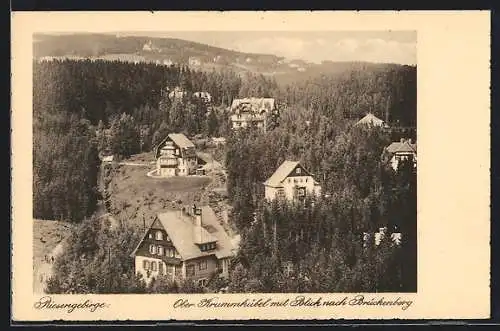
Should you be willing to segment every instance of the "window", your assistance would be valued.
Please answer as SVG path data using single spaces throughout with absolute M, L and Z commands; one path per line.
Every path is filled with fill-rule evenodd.
M 169 255 L 170 257 L 174 257 L 175 255 L 175 249 L 170 249 L 169 251 Z
M 152 244 L 149 246 L 149 250 L 150 254 L 155 254 L 156 252 L 156 246 Z
M 161 231 L 157 231 L 156 234 L 156 240 L 163 240 L 163 233 Z
M 308 178 L 306 178 L 305 180 L 306 184 L 308 182 Z
M 145 270 L 149 270 L 149 261 L 145 260 L 143 260 L 143 269 Z
M 207 268 L 207 262 L 208 261 L 204 260 L 200 262 L 199 263 L 199 270 L 206 270 Z
M 301 168 L 296 168 L 296 174 L 301 174 Z
M 189 276 L 194 276 L 195 274 L 195 265 L 191 264 L 186 267 L 186 275 Z
M 158 255 L 162 255 L 164 254 L 164 250 L 162 246 L 158 246 L 157 249 Z
M 288 179 L 288 183 L 291 183 L 291 179 L 289 177 Z
M 149 239 L 152 239 L 153 237 L 152 233 L 148 233 L 150 234 L 148 235 Z
M 204 279 L 199 279 L 198 282 L 198 286 L 202 287 L 206 287 L 208 284 L 208 280 L 203 278 Z
M 156 267 L 157 265 L 155 261 L 152 261 L 151 264 L 151 271 L 156 271 Z
M 162 262 L 159 262 L 158 264 L 159 270 L 159 274 L 162 275 L 164 274 L 164 266 Z

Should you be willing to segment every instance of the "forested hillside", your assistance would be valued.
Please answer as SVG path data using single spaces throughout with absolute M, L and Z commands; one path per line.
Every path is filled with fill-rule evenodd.
M 233 207 L 233 220 L 240 230 L 243 244 L 240 254 L 240 260 L 230 284 L 233 291 L 279 292 L 378 291 L 413 291 L 416 287 L 416 172 L 412 165 L 408 164 L 395 173 L 389 166 L 384 154 L 384 148 L 399 138 L 402 132 L 352 125 L 369 111 L 395 126 L 416 127 L 416 71 L 414 67 L 386 65 L 353 66 L 350 70 L 331 76 L 323 76 L 286 86 L 280 90 L 280 96 L 290 106 L 280 114 L 279 128 L 262 135 L 251 132 L 232 134 L 228 140 L 227 153 L 229 181 L 228 188 Z M 306 203 L 306 207 L 275 204 L 271 206 L 262 203 L 264 183 L 284 160 L 297 160 L 313 173 L 328 197 Z M 403 246 L 397 248 L 391 247 L 389 237 L 379 250 L 363 249 L 363 233 L 375 233 L 381 227 L 387 227 L 389 232 L 400 232 L 404 234 Z M 292 278 L 285 276 L 282 266 L 284 262 L 291 262 L 295 271 Z M 415 130 L 403 133 L 415 139 Z
M 388 121 L 391 126 L 416 127 L 416 68 L 396 65 L 356 64 L 330 75 L 326 74 L 280 86 L 274 79 L 258 75 L 240 76 L 231 71 L 196 72 L 183 67 L 98 61 L 70 61 L 34 62 L 34 184 L 34 214 L 35 218 L 80 220 L 94 213 L 99 195 L 96 189 L 100 152 L 107 150 L 121 158 L 149 150 L 168 133 L 178 131 L 191 135 L 223 136 L 227 138 L 226 157 L 229 195 L 233 209 L 231 219 L 242 236 L 242 245 L 231 281 L 230 291 L 412 291 L 416 288 L 416 173 L 412 166 L 406 165 L 397 173 L 388 167 L 383 155 L 384 147 L 399 137 L 400 132 L 352 126 L 356 121 L 368 112 Z M 263 183 L 285 159 L 300 161 L 320 182 L 327 196 L 300 206 L 263 203 Z M 248 131 L 234 133 L 229 130 L 227 107 L 235 97 L 274 97 L 288 106 L 281 110 L 278 126 L 263 135 Z M 404 234 L 401 247 L 392 247 L 388 239 L 377 249 L 363 249 L 362 232 L 372 232 L 384 226 Z M 181 99 L 169 100 L 167 90 L 177 86 L 189 92 L 206 91 L 212 95 L 213 104 L 210 108 L 189 94 Z M 284 277 L 282 262 L 292 262 L 294 277 Z M 409 134 L 415 138 L 414 130 Z
M 91 34 L 50 35 L 42 34 L 38 34 L 34 36 L 34 45 L 33 49 L 35 58 L 47 56 L 66 56 L 91 57 L 115 54 L 137 55 L 146 57 L 152 59 L 168 59 L 180 64 L 187 64 L 189 57 L 196 57 L 204 61 L 213 62 L 216 57 L 219 63 L 227 64 L 239 61 L 243 62 L 248 58 L 261 63 L 277 63 L 281 57 L 268 54 L 256 54 L 239 52 L 195 42 L 180 39 L 170 38 L 158 38 L 142 36 L 119 36 L 111 34 Z M 149 43 L 153 48 L 147 51 L 143 50 L 143 46 Z
M 66 61 L 34 62 L 33 116 L 34 146 L 34 216 L 38 218 L 79 220 L 95 211 L 97 195 L 95 188 L 99 161 L 98 152 L 109 150 L 115 155 L 123 157 L 151 149 L 159 140 L 172 131 L 183 131 L 189 134 L 205 133 L 213 136 L 222 134 L 226 130 L 227 118 L 225 107 L 246 85 L 233 72 L 214 72 L 209 74 L 189 71 L 187 68 L 100 61 Z M 207 90 L 212 96 L 215 111 L 207 113 L 207 106 L 198 99 L 191 98 L 190 94 L 181 100 L 170 100 L 165 89 L 178 86 L 190 92 Z

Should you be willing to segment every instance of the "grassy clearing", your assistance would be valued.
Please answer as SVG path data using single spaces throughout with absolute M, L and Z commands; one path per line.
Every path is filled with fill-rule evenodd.
M 138 154 L 130 156 L 130 157 L 123 161 L 134 163 L 149 163 L 155 161 L 154 154 L 153 152 L 146 152 L 144 153 Z
M 205 188 L 212 180 L 208 177 L 197 177 L 193 176 L 187 177 L 157 178 L 152 178 L 145 176 L 148 170 L 142 167 L 126 166 L 120 166 L 115 169 L 109 189 L 115 216 L 120 219 L 140 225 L 143 225 L 143 217 L 146 221 L 146 225 L 149 225 L 157 213 L 168 210 L 175 210 L 187 204 L 204 204 L 208 203 L 208 197 Z

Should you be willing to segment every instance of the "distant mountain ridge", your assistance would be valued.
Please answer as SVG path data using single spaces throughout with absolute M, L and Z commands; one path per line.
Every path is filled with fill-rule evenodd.
M 139 36 L 123 36 L 108 34 L 75 34 L 59 35 L 37 34 L 34 38 L 34 58 L 71 56 L 78 57 L 99 57 L 114 54 L 124 54 L 142 56 L 147 60 L 170 60 L 175 63 L 189 64 L 189 58 L 195 57 L 203 62 L 228 64 L 241 62 L 246 63 L 254 62 L 265 64 L 277 63 L 284 58 L 269 54 L 259 54 L 245 53 L 180 39 Z
M 137 63 L 143 62 L 154 63 L 158 65 L 179 65 L 188 66 L 192 69 L 201 71 L 224 70 L 231 70 L 239 74 L 252 73 L 275 77 L 278 82 L 285 84 L 325 74 L 336 74 L 358 68 L 371 67 L 398 67 L 402 65 L 364 62 L 340 62 L 324 61 L 320 64 L 312 63 L 299 59 L 287 59 L 283 57 L 269 54 L 246 53 L 175 38 L 139 36 L 95 33 L 75 34 L 34 34 L 33 53 L 36 60 L 70 59 L 79 60 L 87 59 L 130 62 Z

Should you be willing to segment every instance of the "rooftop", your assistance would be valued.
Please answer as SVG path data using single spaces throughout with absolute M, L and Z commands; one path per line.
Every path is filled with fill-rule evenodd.
M 195 225 L 194 218 L 192 214 L 180 211 L 170 211 L 156 215 L 169 236 L 180 255 L 183 260 L 187 260 L 203 256 L 215 254 L 218 258 L 222 258 L 232 256 L 233 247 L 230 238 L 219 223 L 215 214 L 210 207 L 206 206 L 201 208 L 202 212 L 202 227 Z M 214 242 L 215 240 L 217 243 L 215 251 L 201 251 L 196 244 L 201 243 Z
M 290 174 L 300 163 L 297 161 L 293 161 L 285 160 L 272 175 L 268 180 L 264 182 L 264 185 L 274 187 L 280 187 L 282 182 L 287 178 Z
M 263 110 L 270 111 L 274 110 L 275 106 L 275 98 L 258 98 L 252 97 L 250 98 L 234 99 L 231 106 L 232 111 L 242 110 L 244 111 L 259 112 Z
M 355 125 L 366 124 L 368 125 L 381 126 L 385 124 L 385 122 L 377 117 L 371 113 L 368 113 L 368 114 L 358 121 Z
M 412 143 L 411 140 L 403 140 L 401 141 L 392 143 L 386 148 L 388 152 L 392 154 L 399 153 L 416 153 L 417 151 L 417 145 L 416 143 Z

